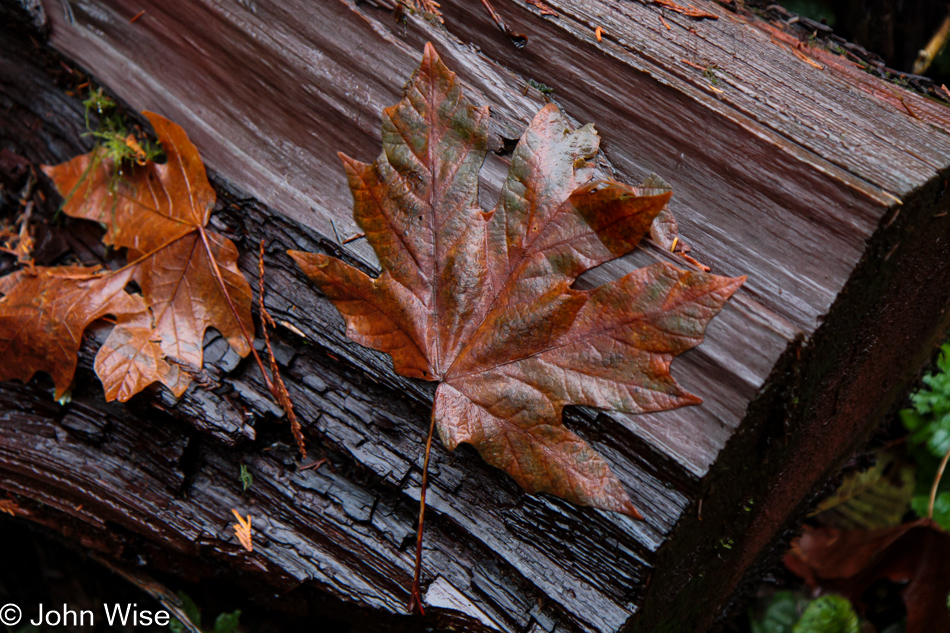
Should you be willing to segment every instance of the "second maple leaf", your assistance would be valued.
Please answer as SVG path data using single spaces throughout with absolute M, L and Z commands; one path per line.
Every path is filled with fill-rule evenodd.
M 474 445 L 489 463 L 506 471 L 529 493 L 551 493 L 575 503 L 640 517 L 623 486 L 600 455 L 561 422 L 565 405 L 583 405 L 632 413 L 656 412 L 702 401 L 679 386 L 668 372 L 673 357 L 701 343 L 706 326 L 745 279 L 684 271 L 662 262 L 586 292 L 571 287 L 581 273 L 634 250 L 673 193 L 668 188 L 638 187 L 593 178 L 600 139 L 591 124 L 574 131 L 555 104 L 540 110 L 516 146 L 498 205 L 488 212 L 478 208 L 478 173 L 491 143 L 488 108 L 472 106 L 431 45 L 427 45 L 422 63 L 408 85 L 405 99 L 384 111 L 382 129 L 383 153 L 372 165 L 342 156 L 353 195 L 355 219 L 379 258 L 382 273 L 375 279 L 331 256 L 291 251 L 293 258 L 343 314 L 351 340 L 391 355 L 398 374 L 438 382 L 432 419 L 444 444 L 452 450 L 462 441 Z

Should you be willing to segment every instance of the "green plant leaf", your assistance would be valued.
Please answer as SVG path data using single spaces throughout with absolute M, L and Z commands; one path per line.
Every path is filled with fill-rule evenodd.
M 201 629 L 201 614 L 199 609 L 196 604 L 187 594 L 182 591 L 178 591 L 177 594 L 182 603 L 182 609 L 194 626 Z M 189 629 L 176 618 L 173 618 L 169 624 L 169 628 L 172 633 L 188 633 Z
M 950 344 L 944 344 L 941 348 L 941 354 L 937 363 L 939 371 L 924 376 L 922 380 L 926 387 L 920 390 L 910 398 L 914 408 L 901 411 L 901 420 L 910 433 L 909 440 L 912 445 L 924 445 L 935 458 L 942 458 L 950 448 L 950 372 Z
M 933 518 L 935 522 L 945 530 L 950 530 L 950 491 L 941 491 L 937 496 L 935 500 Z M 929 509 L 929 489 L 923 494 L 919 494 L 914 497 L 910 506 L 919 517 L 926 517 Z M 943 488 L 943 482 L 941 482 L 941 488 Z
M 211 633 L 237 633 L 238 631 L 241 610 L 236 610 L 232 612 L 223 612 L 218 615 L 215 621 L 214 627 Z M 200 610 L 196 604 L 188 595 L 181 591 L 176 592 L 182 603 L 182 609 L 192 624 L 200 630 L 204 630 L 201 625 L 201 615 Z M 173 633 L 188 633 L 191 629 L 182 624 L 178 619 L 173 618 L 169 624 L 169 630 Z
M 215 622 L 213 633 L 237 633 L 241 611 L 236 609 L 234 612 L 219 614 Z
M 790 591 L 778 591 L 770 597 L 761 618 L 757 618 L 755 613 L 750 609 L 749 620 L 752 633 L 793 633 L 793 628 L 809 603 L 808 599 Z
M 915 493 L 915 469 L 913 465 L 902 461 L 893 451 L 880 450 L 874 467 L 862 472 L 855 472 L 846 476 L 836 492 L 820 504 L 812 515 L 822 524 L 847 530 L 888 528 L 900 524 Z
M 861 629 L 858 617 L 849 601 L 841 596 L 829 595 L 818 598 L 811 603 L 793 629 L 791 633 L 860 633 Z
M 950 448 L 950 342 L 943 345 L 937 363 L 938 371 L 924 376 L 922 381 L 926 386 L 910 397 L 914 408 L 902 410 L 900 416 L 909 433 L 908 452 L 917 464 L 917 479 L 911 506 L 915 513 L 922 517 L 927 517 L 931 490 L 941 460 Z M 950 530 L 950 477 L 941 480 L 934 506 L 934 519 L 944 530 Z

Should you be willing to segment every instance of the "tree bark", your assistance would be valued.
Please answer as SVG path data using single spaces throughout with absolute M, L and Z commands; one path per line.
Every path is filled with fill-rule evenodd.
M 336 150 L 367 160 L 379 152 L 379 110 L 395 102 L 427 39 L 431 38 L 479 102 L 491 104 L 496 133 L 513 140 L 545 98 L 526 79 L 554 86 L 554 98 L 574 119 L 595 122 L 604 139 L 607 168 L 629 183 L 655 171 L 675 185 L 674 212 L 695 256 L 719 274 L 749 274 L 749 282 L 710 327 L 705 344 L 673 363 L 677 380 L 706 400 L 702 406 L 634 418 L 574 408 L 566 423 L 605 456 L 647 518 L 642 522 L 524 493 L 465 446 L 452 453 L 433 446 L 423 571 L 433 618 L 451 616 L 470 629 L 529 632 L 705 630 L 727 611 L 739 588 L 774 560 L 773 547 L 813 500 L 817 491 L 897 403 L 947 324 L 950 266 L 947 240 L 948 110 L 807 48 L 808 63 L 795 55 L 784 31 L 757 17 L 703 3 L 719 20 L 698 21 L 628 0 L 551 2 L 559 17 L 543 17 L 523 1 L 497 7 L 528 39 L 527 49 L 515 50 L 477 3 L 443 2 L 445 27 L 411 15 L 398 24 L 389 11 L 364 3 L 195 3 L 172 10 L 160 1 L 139 3 L 147 11 L 103 0 L 74 4 L 43 2 L 51 42 L 10 17 L 0 29 L 0 146 L 35 164 L 60 162 L 88 149 L 80 99 L 70 95 L 90 75 L 135 108 L 155 110 L 184 126 L 211 167 L 219 202 L 211 224 L 239 244 L 243 272 L 257 288 L 257 243 L 266 241 L 266 304 L 277 323 L 276 352 L 313 456 L 329 460 L 315 469 L 296 461 L 293 439 L 251 362 L 241 361 L 214 335 L 207 340 L 205 377 L 177 402 L 158 388 L 124 405 L 104 403 L 90 367 L 96 332 L 85 349 L 70 405 L 52 403 L 45 380 L 0 384 L 0 487 L 17 498 L 26 520 L 41 523 L 109 559 L 183 577 L 238 576 L 252 595 L 284 607 L 338 613 L 386 631 L 435 625 L 402 615 L 408 596 L 423 444 L 433 395 L 431 385 L 397 376 L 388 358 L 347 341 L 336 309 L 314 291 L 285 254 L 289 248 L 330 253 L 373 273 L 376 261 L 365 242 L 340 243 L 356 232 Z M 649 245 L 586 279 L 595 284 L 656 260 L 688 262 Z M 50 224 L 49 253 L 63 242 L 90 262 L 98 243 L 71 222 L 63 229 Z M 255 552 L 243 552 L 232 533 L 232 508 L 253 516 Z M 493 201 L 507 159 L 492 154 L 484 170 L 483 205 Z M 255 479 L 246 493 L 238 477 L 243 463 Z M 3 3 L 4 17 L 23 12 Z

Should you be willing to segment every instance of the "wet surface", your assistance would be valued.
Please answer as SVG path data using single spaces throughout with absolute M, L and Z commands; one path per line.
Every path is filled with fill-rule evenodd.
M 0 470 L 11 478 L 4 488 L 51 507 L 44 521 L 114 556 L 170 550 L 255 578 L 281 593 L 303 585 L 361 607 L 399 615 L 406 603 L 422 444 L 432 400 L 432 386 L 394 375 L 389 358 L 349 343 L 336 310 L 312 289 L 285 254 L 287 248 L 333 253 L 372 271 L 376 262 L 364 240 L 338 245 L 357 232 L 337 150 L 367 161 L 379 152 L 379 110 L 397 100 L 426 40 L 432 40 L 478 102 L 491 104 L 495 133 L 513 139 L 547 97 L 526 85 L 530 78 L 555 88 L 552 96 L 574 120 L 595 122 L 616 177 L 633 182 L 656 172 L 674 185 L 673 211 L 694 256 L 721 275 L 749 274 L 749 281 L 710 327 L 705 344 L 674 362 L 673 375 L 705 404 L 638 418 L 573 409 L 566 422 L 607 459 L 647 518 L 645 523 L 524 494 L 464 446 L 452 453 L 434 447 L 425 554 L 425 575 L 440 576 L 491 619 L 510 631 L 620 630 L 641 606 L 653 581 L 684 577 L 658 551 L 682 551 L 691 533 L 718 516 L 715 530 L 724 530 L 726 490 L 745 485 L 722 473 L 759 459 L 736 448 L 722 464 L 724 446 L 751 446 L 777 461 L 784 458 L 782 420 L 795 417 L 774 384 L 799 380 L 786 372 L 800 336 L 809 339 L 821 326 L 859 263 L 892 247 L 881 226 L 895 195 L 910 194 L 945 172 L 950 145 L 931 104 L 914 104 L 934 119 L 929 124 L 898 115 L 889 105 L 798 59 L 744 19 L 706 3 L 723 18 L 699 23 L 665 12 L 666 30 L 655 8 L 624 0 L 550 2 L 561 17 L 544 19 L 519 2 L 499 6 L 507 23 L 529 37 L 528 47 L 515 50 L 477 3 L 443 2 L 448 33 L 414 16 L 401 25 L 385 10 L 338 0 L 313 3 L 202 2 L 171 8 L 161 3 L 45 2 L 55 45 L 135 108 L 154 110 L 184 126 L 212 169 L 222 199 L 212 225 L 240 241 L 242 268 L 256 290 L 256 243 L 267 238 L 267 308 L 281 325 L 275 335 L 282 367 L 313 453 L 325 452 L 332 465 L 303 471 L 294 463 L 290 438 L 253 367 L 232 357 L 213 335 L 206 340 L 207 385 L 193 388 L 177 404 L 164 393 L 147 394 L 125 409 L 99 401 L 86 348 L 83 390 L 66 410 L 44 405 L 46 395 L 37 386 L 1 385 Z M 26 37 L 0 58 L 0 100 L 29 134 L 10 123 L 0 138 L 33 161 L 57 162 L 81 152 L 82 109 L 35 66 Z M 686 265 L 681 259 L 650 247 L 589 274 L 592 285 L 660 259 Z M 232 507 L 253 515 L 258 551 L 244 555 L 230 529 Z M 491 156 L 483 173 L 483 204 L 491 204 L 505 168 L 504 152 Z M 680 59 L 715 67 L 723 94 L 708 90 L 708 77 Z M 236 469 L 244 462 L 256 478 L 250 492 L 242 495 Z M 923 216 L 925 205 L 910 195 L 903 217 Z M 786 493 L 800 500 L 810 486 L 806 476 Z M 93 539 L 118 525 L 128 540 Z M 785 514 L 775 513 L 768 530 L 784 522 Z M 839 345 L 860 346 L 852 334 Z M 597 44 L 594 25 L 606 32 Z

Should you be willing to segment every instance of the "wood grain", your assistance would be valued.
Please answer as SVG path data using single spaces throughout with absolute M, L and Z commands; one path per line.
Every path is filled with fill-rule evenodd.
M 337 470 L 299 471 L 288 451 L 292 440 L 265 421 L 277 414 L 253 369 L 227 356 L 219 339 L 206 342 L 212 388 L 193 388 L 177 403 L 159 391 L 128 413 L 83 394 L 86 421 L 105 415 L 114 434 L 157 434 L 165 412 L 182 423 L 197 446 L 149 474 L 151 456 L 134 464 L 90 433 L 77 432 L 49 412 L 29 436 L 30 407 L 45 396 L 33 387 L 11 387 L 0 431 L 0 470 L 14 482 L 0 486 L 54 507 L 44 522 L 79 536 L 112 524 L 150 544 L 129 549 L 185 551 L 218 570 L 233 569 L 281 589 L 306 586 L 344 603 L 393 615 L 402 612 L 411 568 L 409 539 L 431 388 L 393 374 L 389 359 L 346 341 L 339 316 L 283 255 L 287 248 L 327 252 L 374 271 L 376 262 L 364 241 L 337 244 L 357 232 L 337 150 L 366 161 L 379 153 L 379 111 L 397 100 L 426 40 L 432 40 L 476 102 L 490 104 L 494 131 L 513 140 L 546 98 L 526 82 L 528 78 L 555 88 L 552 97 L 578 123 L 594 122 L 604 141 L 606 168 L 630 183 L 655 172 L 674 185 L 673 210 L 694 256 L 721 275 L 749 274 L 748 283 L 709 328 L 705 344 L 673 363 L 675 378 L 705 404 L 660 414 L 631 417 L 574 409 L 566 422 L 606 458 L 648 520 L 642 523 L 525 494 L 467 449 L 434 451 L 425 576 L 448 582 L 503 631 L 702 630 L 727 609 L 736 586 L 767 562 L 771 546 L 810 501 L 815 490 L 867 436 L 910 382 L 943 323 L 950 286 L 943 187 L 950 159 L 947 108 L 869 76 L 864 79 L 808 50 L 822 70 L 797 57 L 782 33 L 755 16 L 696 2 L 721 19 L 696 21 L 630 0 L 550 1 L 560 17 L 544 17 L 522 0 L 498 5 L 506 21 L 530 39 L 526 49 L 515 50 L 476 3 L 444 0 L 445 28 L 414 15 L 397 24 L 387 9 L 347 1 L 260 3 L 249 0 L 192 3 L 43 1 L 55 49 L 83 67 L 133 108 L 156 111 L 183 125 L 214 172 L 223 208 L 211 222 L 253 254 L 261 237 L 267 239 L 268 311 L 307 337 L 280 328 L 281 361 L 310 442 L 327 450 Z M 2 145 L 39 163 L 63 160 L 81 152 L 82 106 L 62 93 L 22 32 L 0 41 L 0 93 L 11 115 L 0 127 Z M 229 509 L 243 502 L 267 510 L 255 524 L 267 547 L 246 558 L 230 542 Z M 584 283 L 595 284 L 657 259 L 687 264 L 655 247 L 585 275 Z M 483 172 L 483 205 L 493 203 L 505 166 L 505 155 L 492 155 Z M 250 464 L 256 484 L 246 499 L 238 494 L 237 466 Z M 71 465 L 94 463 L 109 477 L 107 486 Z M 257 276 L 254 256 L 240 262 L 249 279 Z

